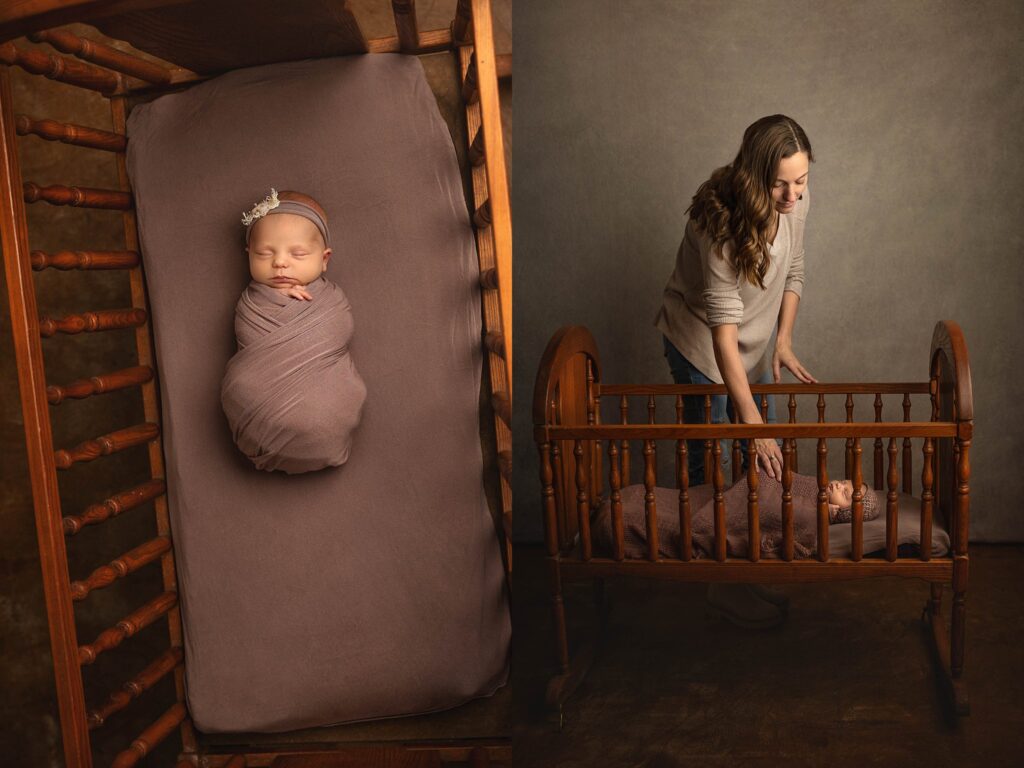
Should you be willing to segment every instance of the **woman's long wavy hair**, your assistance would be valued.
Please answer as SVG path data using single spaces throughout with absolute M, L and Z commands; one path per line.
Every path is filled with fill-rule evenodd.
M 699 187 L 687 211 L 701 232 L 710 238 L 717 253 L 722 256 L 725 243 L 731 240 L 734 244 L 733 255 L 737 270 L 746 280 L 764 289 L 764 277 L 770 264 L 768 235 L 774 222 L 774 209 L 771 194 L 780 161 L 802 151 L 813 161 L 811 146 L 803 129 L 791 118 L 778 114 L 760 118 L 745 130 L 740 150 L 732 164 L 715 170 L 709 179 Z

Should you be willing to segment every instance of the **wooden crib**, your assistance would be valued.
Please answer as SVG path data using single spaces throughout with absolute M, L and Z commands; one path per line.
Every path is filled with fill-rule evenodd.
M 562 705 L 582 679 L 593 657 L 594 645 L 585 641 L 570 658 L 562 593 L 563 580 L 593 579 L 600 605 L 605 577 L 628 575 L 695 581 L 786 583 L 896 576 L 926 580 L 931 586 L 924 614 L 929 625 L 944 685 L 956 714 L 968 714 L 968 704 L 962 676 L 964 660 L 965 602 L 968 575 L 969 459 L 973 425 L 972 387 L 966 344 L 957 323 L 938 322 L 931 343 L 929 378 L 921 382 L 751 385 L 765 414 L 769 395 L 788 405 L 787 424 L 683 424 L 683 394 L 704 397 L 709 421 L 711 395 L 726 394 L 725 386 L 603 384 L 597 344 L 586 327 L 564 327 L 551 338 L 540 365 L 532 404 L 538 450 L 549 588 L 554 623 L 557 670 L 547 689 L 547 705 L 558 723 L 562 722 Z M 782 558 L 761 559 L 759 547 L 750 547 L 748 558 L 727 557 L 722 444 L 731 438 L 732 481 L 740 480 L 740 438 L 780 438 L 784 457 L 782 508 L 783 537 Z M 799 460 L 797 438 L 816 446 L 817 506 L 817 545 L 815 558 L 794 559 L 792 484 Z M 845 441 L 845 476 L 855 484 L 850 557 L 830 557 L 828 539 L 828 440 Z M 703 461 L 713 485 L 714 551 L 699 559 L 692 539 L 687 440 L 703 441 Z M 622 489 L 630 483 L 632 460 L 642 476 L 647 557 L 625 557 Z M 912 554 L 897 546 L 898 492 L 911 494 L 914 477 L 914 439 L 921 440 L 920 547 Z M 874 556 L 864 550 L 862 481 L 872 482 L 884 505 L 885 549 Z M 667 510 L 656 504 L 658 444 L 667 445 L 676 467 L 670 484 L 678 490 L 678 504 Z M 658 518 L 679 515 L 678 551 L 668 558 L 659 553 Z M 755 461 L 749 454 L 748 541 L 760 541 Z M 604 502 L 610 509 L 610 551 L 597 551 L 591 529 Z M 931 539 L 938 518 L 950 536 L 950 553 L 932 557 Z M 911 421 L 912 395 L 930 397 L 929 420 Z M 854 396 L 873 396 L 873 418 L 854 420 Z M 843 420 L 826 420 L 826 396 L 845 396 Z M 902 421 L 882 421 L 883 397 L 900 398 L 890 409 L 902 409 Z M 941 610 L 943 584 L 953 585 L 952 620 L 948 624 Z M 873 441 L 873 478 L 866 478 L 862 465 L 863 441 Z M 797 421 L 797 398 L 817 411 L 816 422 Z M 619 423 L 601 423 L 602 403 L 606 414 Z M 675 417 L 659 420 L 659 405 Z
M 140 731 L 119 731 L 120 749 L 112 764 L 120 768 L 133 765 L 177 731 L 180 735 L 179 766 L 432 765 L 450 762 L 482 765 L 511 758 L 507 738 L 454 738 L 442 731 L 427 739 L 384 739 L 363 735 L 357 744 L 311 742 L 272 746 L 222 738 L 230 748 L 200 743 L 189 720 L 183 682 L 182 626 L 177 606 L 174 545 L 170 538 L 161 437 L 159 392 L 132 197 L 125 168 L 125 121 L 134 104 L 236 67 L 319 56 L 387 52 L 423 55 L 447 52 L 453 76 L 462 86 L 460 123 L 466 130 L 464 184 L 471 190 L 484 310 L 481 337 L 488 364 L 494 432 L 485 427 L 499 504 L 497 528 L 507 572 L 511 569 L 510 411 L 512 371 L 511 225 L 498 91 L 499 69 L 507 76 L 511 58 L 494 56 L 490 0 L 459 0 L 449 28 L 419 31 L 414 0 L 392 0 L 396 36 L 367 39 L 346 2 L 304 2 L 293 6 L 264 2 L 193 3 L 182 17 L 195 29 L 229 30 L 216 47 L 204 49 L 203 39 L 183 28 L 150 29 L 155 45 L 143 55 L 127 46 L 112 46 L 55 25 L 115 18 L 139 30 L 152 25 L 145 14 L 160 6 L 181 6 L 181 2 L 91 2 L 51 0 L 7 5 L 0 19 L 0 114 L 2 174 L 2 244 L 65 759 L 68 768 L 86 768 L 93 764 L 95 731 L 136 726 L 114 715 L 162 681 L 172 680 L 176 699 L 156 710 L 164 713 Z M 85 242 L 59 252 L 38 251 L 30 244 L 25 205 L 42 203 L 123 211 L 123 247 L 101 250 Z M 108 98 L 113 132 L 17 111 L 12 102 L 11 66 Z M 44 186 L 21 176 L 18 137 L 25 136 L 24 153 L 42 139 L 98 151 L 99 162 L 116 163 L 118 189 L 76 187 L 74 179 Z M 106 372 L 97 364 L 84 366 L 69 383 L 48 380 L 44 366 L 44 340 L 57 334 L 89 334 L 134 328 L 133 365 Z M 131 305 L 119 310 L 95 310 L 85 288 L 68 312 L 40 318 L 33 270 L 73 270 L 65 279 L 94 270 L 120 270 L 130 288 Z M 124 554 L 75 583 L 69 578 L 68 549 L 80 531 L 131 511 L 154 510 L 158 536 L 147 541 L 127 540 L 118 545 Z M 61 470 L 139 446 L 149 451 L 146 480 L 82 508 L 66 504 L 69 488 L 58 485 Z M 74 409 L 67 401 L 134 389 L 144 423 L 98 435 L 78 445 L 54 445 L 52 421 Z M 169 646 L 105 701 L 86 701 L 87 666 L 151 624 L 166 619 Z M 89 596 L 151 563 L 160 563 L 163 591 L 94 637 L 89 620 Z M 283 13 L 294 29 L 306 24 L 306 38 L 282 40 L 281 50 L 251 51 L 245 35 L 281 23 Z M 211 66 L 196 72 L 170 63 L 176 48 L 205 55 Z M 117 669 L 136 673 L 134 662 Z

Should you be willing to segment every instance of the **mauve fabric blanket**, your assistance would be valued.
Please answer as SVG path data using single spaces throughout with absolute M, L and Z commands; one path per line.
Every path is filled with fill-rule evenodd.
M 344 464 L 348 459 L 355 429 L 359 425 L 366 389 L 348 350 L 354 327 L 350 303 L 341 288 L 322 275 L 306 286 L 312 301 L 293 298 L 272 287 L 252 281 L 243 292 L 235 311 L 235 332 L 238 350 L 228 363 L 221 391 L 221 402 L 236 444 L 258 469 L 296 474 Z
M 506 681 L 510 625 L 499 545 L 485 501 L 478 410 L 482 358 L 477 256 L 452 139 L 416 57 L 378 54 L 241 69 L 133 109 L 128 125 L 128 158 L 152 311 L 162 400 L 164 451 L 183 625 L 188 705 L 197 728 L 207 731 L 275 731 L 445 709 L 493 692 Z M 235 447 L 220 402 L 221 377 L 235 349 L 232 311 L 249 278 L 240 214 L 270 188 L 302 190 L 318 199 L 330 216 L 334 251 L 329 273 L 344 289 L 359 325 L 350 347 L 368 392 L 354 450 L 345 466 L 300 475 L 258 471 Z
M 794 474 L 793 497 L 794 519 L 794 553 L 797 558 L 814 556 L 817 551 L 817 487 L 815 478 Z M 759 472 L 759 523 L 762 540 L 762 556 L 779 557 L 782 549 L 781 520 L 781 483 Z M 645 490 L 643 485 L 635 484 L 622 488 L 625 557 L 642 559 L 647 557 Z M 712 484 L 703 484 L 689 488 L 692 539 L 695 557 L 714 557 L 714 501 Z M 727 553 L 733 557 L 746 557 L 748 552 L 747 507 L 748 484 L 745 476 L 724 492 L 727 528 Z M 680 558 L 679 490 L 657 487 L 655 493 L 660 555 L 666 558 Z M 916 545 L 920 543 L 919 500 L 902 492 L 898 499 L 897 543 L 901 545 Z M 867 554 L 884 549 L 886 542 L 885 492 L 880 494 L 881 507 L 877 518 L 863 523 L 863 551 Z M 605 500 L 592 523 L 593 543 L 603 553 L 613 552 L 609 501 Z M 852 526 L 848 522 L 829 525 L 829 557 L 848 557 L 852 551 Z M 937 517 L 932 526 L 932 555 L 938 557 L 949 552 L 950 538 Z

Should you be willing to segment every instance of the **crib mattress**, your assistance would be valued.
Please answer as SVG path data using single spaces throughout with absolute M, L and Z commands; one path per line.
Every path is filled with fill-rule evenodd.
M 623 517 L 625 556 L 631 558 L 647 558 L 647 549 L 645 498 L 646 488 L 639 483 L 622 488 Z M 679 490 L 673 488 L 655 488 L 655 497 L 658 513 L 658 542 L 660 555 L 667 558 L 678 558 L 680 554 L 680 529 L 678 511 Z M 920 546 L 920 500 L 908 494 L 899 493 L 898 545 L 916 548 Z M 606 499 L 598 511 L 592 524 L 592 541 L 595 549 L 605 556 L 610 556 L 613 551 L 610 505 Z M 863 522 L 863 551 L 866 555 L 886 549 L 886 517 L 884 507 L 875 519 Z M 849 557 L 852 552 L 852 524 L 837 523 L 829 526 L 829 556 L 835 558 Z M 932 557 L 939 557 L 949 553 L 950 539 L 940 520 L 935 516 L 932 529 Z M 688 488 L 691 510 L 697 510 L 712 498 L 714 491 L 712 484 L 703 484 Z
M 478 411 L 482 357 L 477 257 L 453 143 L 416 56 L 376 55 L 270 65 L 233 72 L 133 109 L 128 124 L 128 159 L 153 319 L 162 409 L 168 494 L 183 626 L 188 704 L 196 727 L 205 732 L 273 732 L 446 709 L 493 692 L 506 682 L 510 626 L 499 547 L 485 500 Z M 300 475 L 260 472 L 234 447 L 218 394 L 226 364 L 235 350 L 232 310 L 249 277 L 240 215 L 272 188 L 304 191 L 318 199 L 329 214 L 334 253 L 327 274 L 350 298 L 356 329 L 350 350 L 369 391 L 351 457 L 343 466 Z

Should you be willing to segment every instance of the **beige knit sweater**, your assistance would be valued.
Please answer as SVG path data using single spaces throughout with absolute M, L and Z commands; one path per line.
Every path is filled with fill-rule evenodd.
M 801 295 L 804 279 L 804 254 L 803 237 L 809 202 L 809 191 L 806 187 L 792 214 L 780 214 L 778 231 L 770 250 L 770 264 L 764 280 L 765 290 L 749 283 L 738 274 L 731 257 L 733 244 L 727 243 L 724 249 L 724 258 L 715 253 L 709 239 L 697 231 L 692 219 L 687 222 L 684 238 L 678 251 L 674 270 L 665 288 L 663 304 L 655 320 L 655 325 L 692 364 L 712 381 L 723 383 L 715 358 L 710 327 L 735 323 L 738 327 L 738 343 L 741 359 L 751 381 L 756 381 L 770 366 L 769 341 L 775 328 L 785 290 Z

